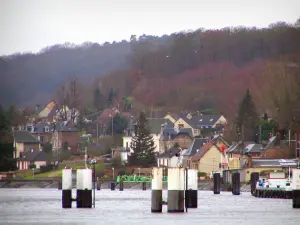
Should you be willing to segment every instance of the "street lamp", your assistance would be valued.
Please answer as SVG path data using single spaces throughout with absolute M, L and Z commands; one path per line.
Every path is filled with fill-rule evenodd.
M 138 168 L 139 174 L 140 177 L 140 168 Z
M 114 167 L 112 167 L 113 173 L 113 181 L 114 179 Z
M 95 185 L 96 179 L 96 174 L 95 165 L 97 164 L 97 160 L 94 159 L 90 161 L 89 164 L 93 165 L 93 180 L 94 186 L 93 193 L 94 191 L 93 198 L 94 196 L 93 203 L 95 209 L 95 193 L 96 183 Z
M 33 174 L 33 181 L 34 179 L 34 168 L 32 168 Z

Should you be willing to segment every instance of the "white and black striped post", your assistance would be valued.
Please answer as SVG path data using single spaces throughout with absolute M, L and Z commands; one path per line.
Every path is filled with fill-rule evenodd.
M 183 168 L 169 168 L 168 171 L 168 205 L 167 203 L 168 208 L 168 212 L 171 213 L 184 212 L 184 201 L 185 173 L 185 169 Z
M 151 186 L 152 190 L 151 197 L 151 212 L 156 213 L 162 212 L 162 198 L 163 180 L 163 168 L 154 167 L 152 170 L 152 177 Z
M 188 176 L 187 189 L 185 192 L 185 202 L 186 208 L 197 208 L 198 204 L 198 183 L 198 170 L 194 169 L 188 169 Z
M 293 169 L 292 172 L 292 202 L 293 208 L 300 208 L 300 169 Z
M 62 172 L 62 208 L 72 208 L 72 169 L 63 169 Z
M 93 188 L 92 179 L 92 169 L 77 169 L 77 182 L 76 186 L 77 190 L 77 199 L 76 197 L 77 204 L 77 208 L 92 208 L 92 186 Z

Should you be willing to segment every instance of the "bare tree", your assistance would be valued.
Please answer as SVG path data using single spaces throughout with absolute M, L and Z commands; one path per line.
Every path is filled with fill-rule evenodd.
M 57 95 L 58 111 L 58 118 L 56 118 L 63 121 L 67 121 L 68 119 L 68 113 L 67 106 L 69 103 L 69 95 L 67 90 L 64 84 L 63 83 L 58 91 Z
M 80 105 L 79 90 L 79 86 L 77 78 L 75 76 L 70 80 L 69 87 L 69 92 L 70 100 L 69 104 L 70 114 L 70 118 L 72 122 L 75 122 L 76 118 L 79 116 L 79 112 L 78 109 Z

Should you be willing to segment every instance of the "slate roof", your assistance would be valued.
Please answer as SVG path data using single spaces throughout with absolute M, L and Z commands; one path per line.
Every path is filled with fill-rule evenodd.
M 47 161 L 49 158 L 48 154 L 43 151 L 35 150 L 31 151 L 30 151 L 22 153 L 22 157 L 19 158 L 20 161 Z
M 173 128 L 165 128 L 162 133 L 161 138 L 160 136 L 160 140 L 170 140 L 174 139 L 177 135 L 188 135 L 192 140 L 193 138 L 193 132 L 191 128 L 185 128 L 181 129 Z
M 203 126 L 212 126 L 219 120 L 222 115 L 193 115 L 191 119 L 188 119 L 186 116 L 182 117 L 181 118 L 190 125 L 194 128 L 199 128 Z
M 196 154 L 198 152 L 199 152 L 201 147 L 206 143 L 208 143 L 209 139 L 207 138 L 195 138 L 193 142 L 184 155 L 187 156 L 192 156 Z
M 51 129 L 52 131 L 63 132 L 76 132 L 79 130 L 76 127 L 69 122 L 68 121 L 65 121 L 57 123 L 53 125 L 52 125 Z
M 157 158 L 171 158 L 177 154 L 178 154 L 182 151 L 181 150 L 180 148 L 172 148 L 163 153 L 157 156 Z
M 243 154 L 256 153 L 261 153 L 263 149 L 263 148 L 262 144 L 257 144 L 253 143 L 255 144 L 250 144 L 245 147 L 243 151 Z
M 14 131 L 13 133 L 14 139 L 16 142 L 21 143 L 40 143 L 33 135 L 26 131 Z
M 195 155 L 191 157 L 191 161 L 196 162 L 194 161 L 199 161 L 206 153 L 214 144 L 210 142 L 209 142 L 205 144 L 200 148 L 200 149 Z M 216 145 L 214 146 L 218 149 L 219 149 Z
M 288 148 L 287 142 L 284 140 L 280 140 L 280 145 L 278 146 L 276 146 L 276 136 L 274 136 L 270 138 L 268 143 L 265 148 L 265 149 L 269 149 L 282 148 Z
M 252 167 L 296 167 L 297 165 L 297 161 L 294 159 L 252 159 Z
M 246 147 L 251 144 L 255 144 L 255 142 L 251 141 L 243 141 L 245 142 L 240 141 L 237 143 L 233 144 L 228 148 L 226 152 L 229 153 L 237 153 L 242 154 L 246 153 L 244 151 L 245 147 Z
M 161 128 L 163 124 L 165 124 L 165 128 L 172 128 L 174 127 L 174 123 L 172 123 L 169 119 L 159 118 L 147 118 L 147 120 L 150 130 L 152 134 L 157 134 L 161 132 Z

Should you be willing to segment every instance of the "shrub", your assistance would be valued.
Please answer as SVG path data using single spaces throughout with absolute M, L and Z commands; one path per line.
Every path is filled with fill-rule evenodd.
M 118 175 L 121 176 L 125 175 L 126 173 L 126 171 L 122 170 L 120 171 L 118 171 Z
M 198 172 L 198 177 L 206 177 L 206 172 Z
M 30 164 L 32 165 L 29 165 L 30 170 L 31 169 L 36 168 L 36 165 L 34 164 Z
M 40 166 L 40 173 L 43 173 L 48 172 L 54 169 L 54 165 L 46 165 L 44 166 Z
M 108 179 L 110 177 L 108 175 L 104 175 L 103 178 L 104 179 Z

